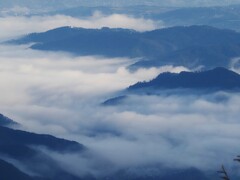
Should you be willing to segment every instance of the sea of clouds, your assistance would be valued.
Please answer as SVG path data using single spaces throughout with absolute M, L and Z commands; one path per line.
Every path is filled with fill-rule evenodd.
M 28 46 L 13 46 L 1 44 L 0 49 L 0 108 L 2 113 L 20 123 L 22 129 L 39 133 L 47 133 L 60 137 L 78 141 L 88 147 L 91 152 L 98 158 L 90 160 L 78 155 L 63 155 L 49 152 L 60 164 L 74 174 L 81 175 L 83 170 L 93 172 L 97 175 L 106 170 L 96 167 L 96 161 L 105 161 L 115 168 L 147 166 L 158 164 L 173 168 L 181 168 L 196 167 L 203 170 L 217 170 L 222 163 L 230 165 L 234 156 L 240 153 L 240 146 L 239 142 L 240 134 L 239 112 L 240 102 L 240 93 L 220 92 L 205 94 L 191 92 L 170 94 L 163 93 L 159 95 L 131 95 L 120 104 L 116 106 L 102 106 L 101 103 L 108 99 L 116 96 L 129 86 L 139 81 L 146 81 L 152 79 L 162 72 L 178 72 L 190 70 L 183 67 L 164 66 L 159 68 L 142 69 L 132 72 L 126 68 L 138 59 L 121 58 L 109 58 L 94 56 L 77 57 L 63 52 L 43 52 L 29 49 Z M 4 40 L 27 33 L 43 31 L 65 25 L 92 28 L 99 28 L 103 26 L 130 28 L 141 31 L 154 29 L 158 27 L 158 23 L 143 19 L 135 19 L 126 15 L 116 15 L 104 16 L 100 14 L 96 14 L 88 19 L 82 20 L 64 16 L 42 17 L 0 17 L 0 29 L 1 39 Z M 238 60 L 234 59 L 232 63 L 235 71 Z

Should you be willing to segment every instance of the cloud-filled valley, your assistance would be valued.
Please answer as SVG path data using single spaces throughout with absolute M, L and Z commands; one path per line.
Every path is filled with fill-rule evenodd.
M 116 93 L 139 81 L 150 80 L 160 73 L 165 71 L 178 72 L 188 69 L 181 67 L 175 67 L 167 66 L 159 68 L 141 69 L 135 72 L 130 72 L 126 69 L 127 65 L 135 60 L 121 58 L 109 59 L 101 57 L 75 57 L 68 54 L 44 53 L 28 49 L 24 46 L 1 46 L 1 52 L 0 56 L 1 64 L 1 101 L 1 112 L 23 124 L 23 129 L 40 133 L 47 133 L 81 142 L 105 160 L 114 164 L 116 168 L 150 166 L 156 164 L 163 164 L 167 167 L 195 167 L 206 170 L 214 170 L 219 164 L 231 161 L 231 157 L 238 153 L 239 146 L 237 142 L 240 135 L 238 130 L 240 125 L 237 120 L 239 115 L 239 101 L 240 95 L 236 93 L 219 92 L 212 94 L 201 95 L 188 93 L 184 95 L 177 94 L 169 95 L 163 94 L 159 96 L 135 95 L 131 96 L 118 106 L 110 107 L 100 106 L 103 101 L 116 95 Z M 64 165 L 69 164 L 60 158 Z M 60 155 L 52 155 L 56 158 Z M 75 159 L 81 161 L 81 157 Z M 14 48 L 15 53 L 11 54 Z
M 85 146 L 87 150 L 83 152 L 67 152 L 55 151 L 40 145 L 29 147 L 41 153 L 31 161 L 22 161 L 0 154 L 0 159 L 13 164 L 24 173 L 31 175 L 39 175 L 38 173 L 50 172 L 43 167 L 44 163 L 48 161 L 47 167 L 53 165 L 55 169 L 64 169 L 65 176 L 73 178 L 93 176 L 99 179 L 106 179 L 119 175 L 119 180 L 133 175 L 133 178 L 142 177 L 149 180 L 167 176 L 171 170 L 178 174 L 188 170 L 195 173 L 200 173 L 199 180 L 216 179 L 216 172 L 223 163 L 230 172 L 238 175 L 237 166 L 232 163 L 232 159 L 239 154 L 240 124 L 239 120 L 240 94 L 239 90 L 233 91 L 218 90 L 209 92 L 187 89 L 159 90 L 157 94 L 153 92 L 147 93 L 129 93 L 124 96 L 128 87 L 138 82 L 148 82 L 164 72 L 179 73 L 183 71 L 195 71 L 201 70 L 202 66 L 187 67 L 182 65 L 171 65 L 172 63 L 153 66 L 140 66 L 134 70 L 129 67 L 145 58 L 143 57 L 118 56 L 114 57 L 94 54 L 83 56 L 60 51 L 42 51 L 31 48 L 32 44 L 24 44 L 18 45 L 2 43 L 0 47 L 0 112 L 20 124 L 17 128 L 24 131 L 53 135 L 57 137 L 75 141 Z M 0 16 L 0 42 L 35 32 L 41 32 L 64 26 L 82 27 L 92 29 L 99 29 L 103 27 L 132 29 L 139 33 L 163 28 L 165 24 L 161 21 L 137 17 L 125 14 L 114 14 L 106 15 L 100 12 L 96 12 L 90 17 L 78 18 L 64 15 L 6 16 Z M 223 58 L 227 68 L 239 73 L 239 59 L 230 51 L 232 47 L 237 52 L 238 44 L 236 37 L 240 37 L 237 32 L 221 30 L 205 26 L 193 26 L 190 32 L 194 34 L 195 30 L 205 35 L 205 31 L 210 29 L 211 33 L 218 32 L 219 41 L 225 42 L 221 48 L 217 42 L 216 48 L 208 51 L 215 55 L 221 52 L 231 55 Z M 202 48 L 203 43 L 192 50 L 186 42 L 186 51 L 178 51 L 172 59 L 177 60 L 181 58 L 182 62 L 188 61 L 180 53 L 193 53 Z M 115 97 L 122 97 L 121 102 L 113 105 L 103 105 L 106 101 Z M 164 49 L 161 43 L 146 40 L 147 35 L 144 40 L 158 49 Z M 167 48 L 177 49 L 176 44 L 171 44 L 167 41 L 163 41 Z M 192 41 L 187 32 L 183 35 L 179 33 L 188 42 Z M 143 50 L 148 49 L 140 43 L 135 43 L 140 46 Z M 170 40 L 175 39 L 175 35 L 168 36 Z M 132 48 L 134 52 L 140 50 Z M 206 42 L 211 42 L 210 37 Z M 179 47 L 183 46 L 179 41 Z M 232 45 L 233 40 L 236 46 Z M 197 51 L 196 56 L 200 56 Z
M 178 72 L 187 69 L 183 67 L 177 67 L 167 66 L 159 68 L 143 69 L 134 72 L 130 72 L 125 68 L 136 59 L 116 58 L 112 59 L 94 56 L 76 57 L 67 54 L 51 53 L 45 53 L 28 49 L 24 46 L 20 47 L 14 46 L 1 46 L 1 56 L 0 58 L 2 63 L 1 72 L 2 76 L 7 78 L 1 78 L 2 93 L 1 100 L 2 104 L 10 107 L 25 104 L 27 105 L 33 103 L 44 106 L 53 106 L 61 108 L 77 109 L 88 104 L 99 104 L 112 94 L 123 89 L 136 82 L 144 80 L 149 80 L 161 72 L 167 71 Z M 13 49 L 15 52 L 14 56 L 12 53 Z

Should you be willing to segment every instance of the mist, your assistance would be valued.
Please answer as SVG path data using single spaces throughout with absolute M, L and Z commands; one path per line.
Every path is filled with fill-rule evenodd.
M 1 26 L 0 33 L 0 40 L 5 40 L 13 38 L 35 32 L 41 32 L 60 27 L 65 26 L 77 27 L 94 29 L 98 29 L 103 27 L 118 28 L 122 28 L 131 29 L 142 32 L 143 31 L 148 31 L 164 27 L 164 23 L 160 21 L 158 22 L 149 19 L 139 18 L 135 18 L 128 15 L 122 14 L 117 14 L 105 15 L 97 10 L 92 16 L 85 18 L 76 18 L 69 16 L 62 15 L 46 16 L 6 16 L 0 17 L 0 22 Z
M 78 155 L 48 153 L 65 168 L 80 176 L 89 171 L 96 175 L 101 175 L 107 171 L 93 165 L 100 159 L 110 165 L 109 172 L 126 167 L 136 168 L 158 164 L 173 168 L 182 168 L 195 167 L 206 171 L 215 170 L 223 163 L 229 164 L 240 148 L 238 141 L 240 135 L 239 131 L 240 125 L 237 120 L 239 116 L 240 93 L 219 92 L 202 95 L 190 92 L 182 93 L 153 95 L 131 95 L 120 104 L 116 106 L 102 106 L 101 103 L 110 98 L 118 96 L 125 88 L 137 82 L 152 79 L 162 72 L 179 72 L 190 69 L 182 67 L 164 66 L 159 68 L 141 69 L 134 72 L 128 71 L 127 67 L 137 59 L 123 58 L 108 58 L 93 56 L 77 57 L 64 53 L 44 52 L 32 50 L 25 46 L 0 46 L 0 53 L 1 66 L 0 71 L 0 85 L 1 89 L 0 102 L 1 113 L 17 121 L 22 125 L 21 129 L 33 132 L 52 134 L 59 137 L 75 140 L 87 146 L 94 155 L 84 160 Z M 84 172 L 77 173 L 79 167 L 86 167 Z M 69 159 L 75 159 L 75 163 L 70 166 Z M 88 160 L 90 164 L 85 163 Z
M 13 119 L 22 125 L 20 129 L 33 132 L 50 134 L 59 137 L 77 141 L 88 148 L 88 154 L 63 154 L 36 147 L 50 156 L 68 171 L 78 176 L 82 176 L 90 172 L 96 176 L 101 176 L 108 172 L 113 172 L 120 169 L 129 168 L 154 167 L 158 165 L 165 168 L 186 168 L 195 167 L 204 171 L 216 171 L 222 163 L 229 167 L 233 159 L 239 152 L 240 125 L 239 121 L 240 93 L 234 92 L 195 93 L 191 91 L 178 91 L 171 93 L 161 92 L 157 95 L 145 95 L 131 94 L 122 102 L 115 106 L 103 106 L 102 103 L 108 99 L 121 95 L 127 87 L 140 81 L 147 81 L 156 77 L 159 73 L 170 72 L 193 71 L 185 67 L 165 66 L 157 68 L 142 68 L 132 72 L 127 67 L 140 59 L 125 58 L 108 58 L 100 56 L 75 56 L 62 52 L 43 52 L 30 49 L 28 45 L 20 46 L 13 46 L 0 44 L 0 86 L 1 90 L 0 99 L 0 105 L 1 113 Z M 141 18 L 135 18 L 122 14 L 105 15 L 97 11 L 92 16 L 85 19 L 79 19 L 62 15 L 50 16 L 34 16 L 30 17 L 22 16 L 9 16 L 0 18 L 0 40 L 4 40 L 34 32 L 40 32 L 61 26 L 69 26 L 89 28 L 100 28 L 106 26 L 114 28 L 128 28 L 140 31 L 146 31 L 164 27 L 163 23 Z M 230 68 L 239 73 L 239 57 L 231 61 Z M 28 172 L 20 162 L 13 161 L 15 165 Z M 100 168 L 103 162 L 107 168 Z M 22 12 L 28 9 L 17 9 Z

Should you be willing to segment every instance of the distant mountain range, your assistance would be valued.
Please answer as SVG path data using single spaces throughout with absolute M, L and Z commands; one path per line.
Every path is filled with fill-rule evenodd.
M 227 69 L 220 67 L 218 67 L 211 70 L 195 72 L 188 72 L 172 73 L 168 72 L 159 74 L 157 77 L 150 81 L 146 82 L 139 82 L 129 87 L 124 91 L 122 92 L 120 96 L 114 97 L 109 99 L 102 103 L 102 105 L 107 106 L 112 106 L 121 104 L 128 103 L 128 97 L 134 94 L 141 95 L 155 95 L 178 94 L 201 94 L 211 93 L 221 91 L 240 92 L 240 75 L 237 73 Z
M 172 26 L 180 26 L 201 25 L 207 25 L 219 28 L 225 28 L 240 31 L 240 25 L 239 21 L 240 17 L 239 10 L 240 12 L 240 5 L 231 5 L 233 6 L 203 7 L 193 7 L 185 8 L 169 9 L 168 11 L 164 12 L 151 13 L 151 14 L 144 16 L 147 18 L 158 20 L 162 20 L 167 27 Z
M 153 6 L 165 6 L 163 7 L 170 6 L 177 7 L 198 6 L 213 6 L 220 5 L 227 6 L 226 1 L 222 0 L 214 0 L 203 2 L 201 0 L 197 0 L 193 2 L 191 2 L 184 0 L 174 1 L 170 2 L 167 0 L 162 0 L 160 3 L 159 0 L 150 0 L 146 1 L 142 0 L 120 0 L 122 1 L 114 0 L 94 0 L 90 1 L 84 0 L 60 0 L 62 1 L 56 0 L 43 0 L 39 1 L 31 0 L 10 0 L 12 1 L 6 0 L 1 0 L 0 3 L 0 7 L 5 8 L 10 8 L 16 6 L 31 8 L 42 7 L 40 8 L 47 9 L 63 9 L 67 7 L 86 6 L 90 6 L 94 7 L 99 6 L 109 6 L 113 7 L 126 6 L 138 5 Z M 240 2 L 237 0 L 229 0 L 228 2 L 231 4 L 235 4 Z
M 91 16 L 96 12 L 100 12 L 104 15 L 120 14 L 138 18 L 150 18 L 156 20 L 159 15 L 166 12 L 173 10 L 179 9 L 180 8 L 172 7 L 167 7 L 148 5 L 140 5 L 120 6 L 112 6 L 114 7 L 99 5 L 101 6 L 97 6 L 91 7 L 93 6 L 87 6 L 83 7 L 83 6 L 71 8 L 63 9 L 46 13 L 46 15 L 55 15 L 59 14 L 69 16 L 81 18 L 85 18 Z
M 238 3 L 237 5 L 225 6 L 203 7 L 177 7 L 155 6 L 151 5 L 151 6 L 142 5 L 124 6 L 113 7 L 109 6 L 105 6 L 83 7 L 83 6 L 65 9 L 60 10 L 47 13 L 47 15 L 52 15 L 61 14 L 69 16 L 78 17 L 80 18 L 92 16 L 94 12 L 99 11 L 105 15 L 118 14 L 124 14 L 138 18 L 142 18 L 143 17 L 147 19 L 151 19 L 157 21 L 161 21 L 165 27 L 182 26 L 201 25 L 205 25 L 212 26 L 218 28 L 226 28 L 238 31 L 240 31 L 240 25 L 239 21 L 240 17 L 239 10 L 240 12 L 240 6 Z
M 179 65 L 191 68 L 203 65 L 208 69 L 219 66 L 228 67 L 231 58 L 240 56 L 240 34 L 230 30 L 219 29 L 207 26 L 190 26 L 188 27 L 175 27 L 140 33 L 132 30 L 122 29 L 112 29 L 108 28 L 96 29 L 90 29 L 63 27 L 40 33 L 36 33 L 30 34 L 20 39 L 11 41 L 9 42 L 16 44 L 36 43 L 31 48 L 33 49 L 49 51 L 64 51 L 76 54 L 77 55 L 100 55 L 112 57 L 140 57 L 143 59 L 131 66 L 131 68 L 148 67 L 155 67 L 165 65 Z
M 221 67 L 210 70 L 206 71 L 194 72 L 182 72 L 178 74 L 179 73 L 163 73 L 158 76 L 154 79 L 148 82 L 140 82 L 136 84 L 129 87 L 128 90 L 133 90 L 149 88 L 156 89 L 175 89 L 180 88 L 191 89 L 195 89 L 202 90 L 200 89 L 227 90 L 240 90 L 240 76 L 239 74 Z

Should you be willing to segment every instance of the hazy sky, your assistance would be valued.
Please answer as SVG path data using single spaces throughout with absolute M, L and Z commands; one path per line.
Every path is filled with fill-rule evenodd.
M 147 0 L 149 1 L 141 0 L 93 0 L 89 1 L 85 0 L 20 0 L 22 1 L 16 0 L 1 0 L 0 3 L 0 7 L 4 7 L 23 6 L 34 7 L 43 6 L 47 8 L 53 6 L 56 8 L 67 7 L 71 7 L 84 5 L 93 6 L 98 6 L 111 5 L 118 6 L 137 5 L 142 4 L 149 5 L 170 6 L 211 6 L 222 5 L 235 4 L 240 3 L 240 0 Z

